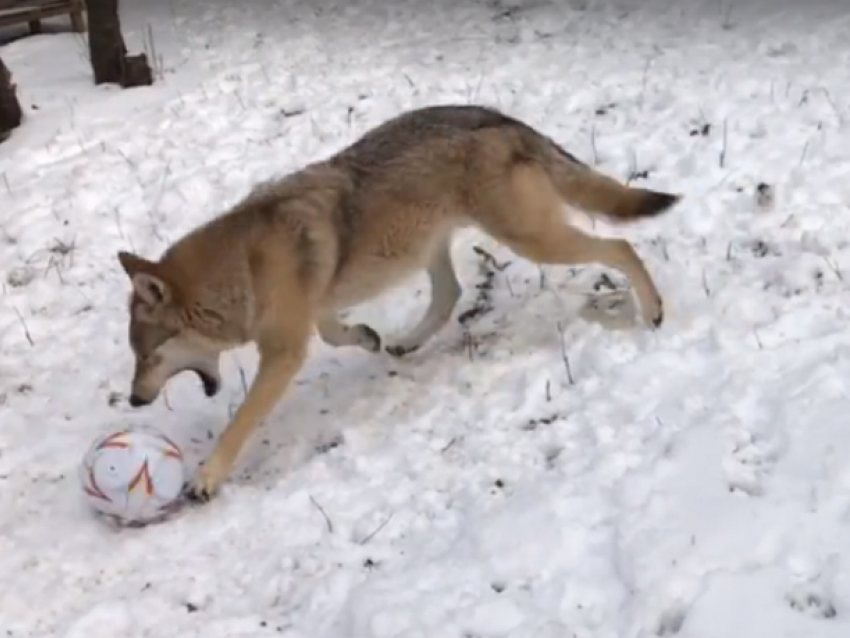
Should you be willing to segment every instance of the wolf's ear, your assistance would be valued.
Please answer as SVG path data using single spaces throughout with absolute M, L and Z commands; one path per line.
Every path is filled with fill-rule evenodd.
M 121 250 L 118 254 L 118 259 L 131 281 L 136 294 L 148 305 L 155 306 L 169 302 L 171 298 L 171 292 L 167 283 L 155 274 L 156 264 L 130 253 Z
M 123 251 L 118 251 L 117 257 L 122 267 L 128 276 L 132 279 L 135 274 L 139 272 L 153 272 L 156 265 L 152 262 L 129 252 Z
M 133 275 L 131 280 L 135 291 L 149 306 L 154 307 L 170 302 L 171 298 L 171 292 L 167 283 L 154 275 L 142 272 L 138 272 Z

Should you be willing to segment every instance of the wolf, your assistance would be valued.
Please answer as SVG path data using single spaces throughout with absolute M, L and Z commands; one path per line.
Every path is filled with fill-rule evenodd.
M 443 104 L 407 110 L 374 127 L 340 151 L 283 176 L 259 184 L 233 207 L 181 237 L 155 261 L 123 250 L 116 255 L 130 281 L 128 338 L 136 362 L 129 401 L 133 408 L 151 404 L 169 379 L 182 371 L 195 371 L 207 396 L 216 395 L 221 384 L 218 359 L 224 351 L 253 342 L 259 353 L 258 369 L 245 398 L 209 455 L 186 485 L 186 496 L 205 502 L 217 493 L 251 434 L 276 405 L 303 364 L 313 332 L 331 346 L 354 346 L 399 357 L 421 348 L 451 317 L 462 290 L 452 262 L 451 239 L 460 228 L 475 227 L 510 248 L 516 255 L 540 264 L 596 263 L 618 270 L 629 278 L 639 300 L 643 321 L 652 328 L 663 323 L 663 301 L 647 269 L 628 241 L 589 235 L 570 223 L 566 205 L 622 224 L 665 213 L 681 199 L 682 195 L 628 186 L 585 164 L 534 127 L 488 106 Z M 427 272 L 431 289 L 430 303 L 420 320 L 399 340 L 385 345 L 376 330 L 365 324 L 349 325 L 339 319 L 340 311 L 369 300 L 421 271 Z

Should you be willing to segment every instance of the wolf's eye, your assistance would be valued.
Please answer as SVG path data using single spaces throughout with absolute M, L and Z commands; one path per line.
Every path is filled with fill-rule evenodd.
M 161 362 L 162 358 L 155 350 L 150 352 L 142 353 L 139 354 L 139 362 L 143 365 L 147 367 L 155 367 Z

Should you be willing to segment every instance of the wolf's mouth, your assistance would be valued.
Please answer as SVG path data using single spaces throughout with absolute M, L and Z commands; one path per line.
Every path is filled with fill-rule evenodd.
M 190 369 L 197 374 L 201 381 L 205 395 L 211 397 L 217 394 L 220 388 L 220 385 L 218 380 L 200 369 L 195 368 Z

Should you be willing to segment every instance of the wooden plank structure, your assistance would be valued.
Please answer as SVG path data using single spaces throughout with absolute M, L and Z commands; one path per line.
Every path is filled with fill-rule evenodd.
M 84 16 L 85 8 L 84 0 L 0 0 L 0 27 L 27 22 L 31 33 L 36 34 L 42 31 L 41 20 L 62 15 L 69 15 L 72 28 L 75 32 L 84 32 L 86 28 Z

